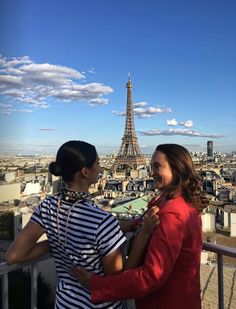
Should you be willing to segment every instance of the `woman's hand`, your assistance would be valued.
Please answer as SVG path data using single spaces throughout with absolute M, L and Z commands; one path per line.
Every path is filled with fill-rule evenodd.
M 71 269 L 71 273 L 82 285 L 84 287 L 89 290 L 90 290 L 91 279 L 92 273 L 89 272 L 84 269 L 85 268 L 79 267 L 74 267 L 72 268 Z
M 160 223 L 160 220 L 158 215 L 159 209 L 160 208 L 156 206 L 152 206 L 154 207 L 149 208 L 143 218 L 143 222 L 142 227 L 140 233 L 149 237 L 151 236 L 153 232 Z

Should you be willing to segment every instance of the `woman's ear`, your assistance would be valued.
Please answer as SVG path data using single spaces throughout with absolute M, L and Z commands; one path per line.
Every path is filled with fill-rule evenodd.
M 83 167 L 80 172 L 81 172 L 82 176 L 84 176 L 86 178 L 90 177 L 89 176 L 89 169 L 87 167 Z

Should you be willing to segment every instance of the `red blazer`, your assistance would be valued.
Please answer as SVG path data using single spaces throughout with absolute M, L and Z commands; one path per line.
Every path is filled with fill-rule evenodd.
M 185 202 L 181 196 L 168 201 L 161 207 L 159 214 L 160 220 L 160 224 L 154 232 L 148 246 L 144 264 L 138 268 L 130 269 L 115 275 L 111 275 L 103 277 L 96 275 L 92 275 L 91 286 L 91 297 L 94 302 L 98 302 L 134 298 L 136 302 L 136 309 L 180 309 L 197 309 L 201 308 L 200 292 L 200 257 L 202 246 L 202 239 L 201 216 L 197 213 L 195 209 Z

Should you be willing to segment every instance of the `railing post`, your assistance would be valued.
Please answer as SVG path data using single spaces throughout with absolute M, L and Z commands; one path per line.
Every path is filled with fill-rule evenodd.
M 37 279 L 38 269 L 37 264 L 32 264 L 31 267 L 31 309 L 37 309 Z
M 8 285 L 8 273 L 4 273 L 6 274 L 3 274 L 2 279 L 2 308 L 4 309 L 8 309 L 9 307 L 9 302 Z
M 223 276 L 223 258 L 222 254 L 217 254 L 217 258 L 218 276 L 218 303 L 219 309 L 224 309 L 224 293 Z

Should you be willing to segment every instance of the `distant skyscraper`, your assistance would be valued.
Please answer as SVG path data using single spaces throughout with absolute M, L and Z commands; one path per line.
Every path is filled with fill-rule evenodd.
M 213 155 L 213 141 L 207 141 L 207 157 L 211 157 L 212 159 Z
M 126 117 L 125 130 L 120 149 L 112 169 L 113 170 L 123 166 L 128 166 L 132 168 L 132 169 L 136 169 L 138 165 L 146 165 L 146 159 L 142 154 L 139 146 L 138 141 L 135 130 L 134 121 L 133 111 L 132 92 L 132 83 L 129 75 L 128 81 L 126 85 L 127 89 L 127 96 Z

